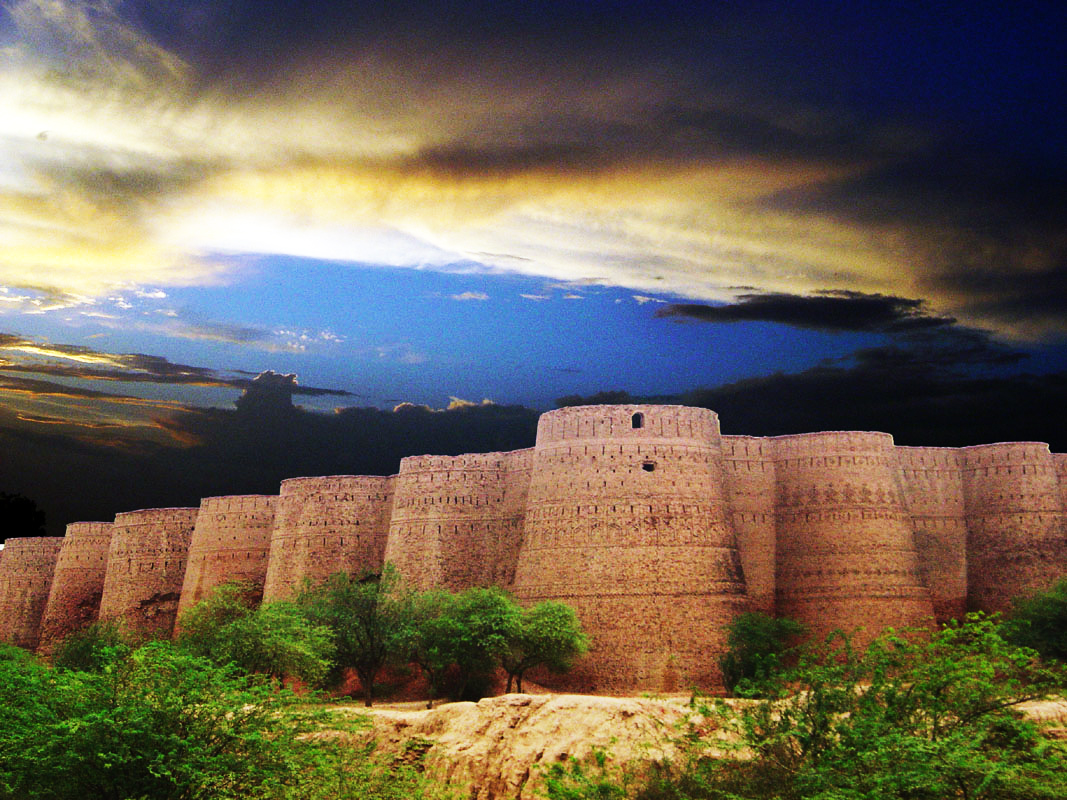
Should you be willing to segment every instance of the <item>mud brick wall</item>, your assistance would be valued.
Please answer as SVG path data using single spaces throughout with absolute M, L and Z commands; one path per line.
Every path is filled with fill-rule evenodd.
M 393 481 L 385 476 L 344 476 L 296 478 L 283 481 L 275 512 L 263 600 L 271 601 L 290 597 L 306 579 L 314 583 L 340 571 L 356 574 L 380 571 L 383 565 L 389 514 L 392 502 Z
M 695 685 L 714 686 L 720 682 L 717 660 L 724 646 L 724 627 L 744 606 L 746 599 L 736 538 L 726 519 L 722 485 L 722 450 L 717 417 L 709 410 L 671 406 L 594 406 L 562 409 L 544 414 L 539 422 L 523 538 L 513 589 L 521 601 L 559 600 L 572 605 L 592 639 L 590 655 L 574 671 L 560 678 L 540 677 L 556 688 L 605 691 L 660 690 Z
M 225 582 L 238 580 L 251 582 L 261 597 L 265 579 L 277 496 L 242 495 L 206 498 L 202 500 L 191 539 L 179 605 L 179 616 L 202 599 L 216 586 Z
M 453 456 L 419 456 L 402 459 L 398 475 L 386 559 L 395 565 L 406 581 L 418 588 L 443 587 L 454 591 L 492 583 L 507 567 L 498 560 L 509 552 L 508 541 L 516 535 L 516 511 L 513 491 L 508 498 L 508 472 L 513 460 L 507 452 Z
M 97 620 L 105 580 L 112 529 L 111 522 L 76 522 L 67 525 L 56 564 L 51 588 L 42 622 L 39 650 L 47 654 L 59 640 Z
M 838 627 L 847 631 L 863 629 L 857 640 L 862 644 L 888 626 L 899 627 L 922 624 L 934 615 L 929 591 L 921 585 L 911 520 L 904 503 L 896 452 L 889 434 L 852 432 L 836 432 L 777 437 L 774 442 L 777 483 L 777 613 L 802 621 L 818 637 Z
M 101 620 L 119 620 L 132 632 L 151 636 L 168 637 L 172 634 L 177 612 L 191 537 L 199 508 L 167 508 L 139 510 L 117 514 L 113 525 L 107 567 L 99 614 Z
M 962 464 L 960 451 L 950 448 L 897 447 L 905 502 L 913 524 L 920 579 L 930 592 L 936 619 L 940 622 L 963 618 L 967 611 L 967 524 L 962 479 Z
M 748 593 L 750 609 L 773 615 L 775 608 L 775 559 L 776 541 L 775 474 L 771 440 L 745 436 L 722 436 L 725 503 L 729 520 L 736 534 Z
M 968 528 L 968 604 L 971 609 L 989 611 L 1009 611 L 1012 598 L 1045 588 L 1067 572 L 1067 531 L 1064 518 L 1064 504 L 1055 463 L 1046 443 L 1001 443 L 962 448 L 962 476 Z
M 41 623 L 51 587 L 54 571 L 64 537 L 7 538 L 0 564 L 0 640 L 32 650 L 38 646 Z

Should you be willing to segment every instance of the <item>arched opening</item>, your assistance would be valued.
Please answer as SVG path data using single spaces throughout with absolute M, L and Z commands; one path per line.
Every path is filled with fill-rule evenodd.
M 643 413 L 637 412 L 632 415 L 631 422 L 633 429 L 640 429 L 644 427 L 644 417 Z

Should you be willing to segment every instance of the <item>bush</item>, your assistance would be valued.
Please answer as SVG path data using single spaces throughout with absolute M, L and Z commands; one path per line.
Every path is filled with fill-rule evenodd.
M 805 632 L 805 627 L 797 621 L 787 618 L 775 618 L 759 612 L 746 612 L 736 617 L 728 627 L 727 652 L 719 659 L 724 683 L 729 692 L 754 696 L 760 693 L 760 686 L 782 670 L 787 656 L 791 650 L 791 642 Z
M 162 641 L 118 655 L 99 672 L 55 670 L 37 663 L 0 662 L 0 798 L 55 800 L 149 798 L 153 800 L 271 797 L 278 787 L 295 784 L 308 764 L 299 736 L 308 730 L 308 719 L 295 710 L 293 695 L 261 679 L 247 677 L 184 652 Z
M 1017 645 L 1033 648 L 1045 658 L 1067 663 L 1067 578 L 1063 578 L 1046 591 L 1016 601 L 1010 615 L 1003 625 L 1006 638 Z
M 114 621 L 98 621 L 68 635 L 55 646 L 51 656 L 51 662 L 53 666 L 60 669 L 99 672 L 119 653 L 129 648 L 118 623 Z

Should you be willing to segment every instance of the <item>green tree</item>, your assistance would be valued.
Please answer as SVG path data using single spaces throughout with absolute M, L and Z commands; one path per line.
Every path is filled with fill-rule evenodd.
M 456 599 L 455 595 L 445 590 L 430 590 L 416 593 L 412 598 L 411 612 L 403 636 L 406 657 L 417 665 L 427 680 L 428 688 L 428 708 L 432 708 L 433 701 L 439 695 L 446 672 L 455 663 L 454 641 L 460 635 L 458 618 L 451 611 Z
M 102 670 L 112 661 L 117 650 L 127 646 L 119 624 L 114 620 L 94 622 L 82 629 L 71 633 L 58 642 L 53 651 L 50 659 L 53 666 L 60 669 L 98 672 Z
M 360 680 L 365 706 L 371 706 L 374 698 L 374 684 L 382 669 L 388 664 L 404 660 L 409 618 L 412 612 L 410 593 L 402 589 L 398 572 L 391 564 L 386 564 L 381 576 L 367 575 L 356 578 L 344 573 L 335 573 L 317 586 L 305 586 L 296 601 L 311 620 L 330 629 L 335 650 L 336 678 L 346 668 L 354 669 Z
M 250 583 L 232 582 L 220 586 L 180 618 L 178 644 L 192 654 L 209 659 L 219 664 L 233 663 L 240 669 L 276 678 L 295 677 L 312 686 L 320 686 L 332 668 L 334 647 L 330 629 L 310 621 L 301 608 L 290 602 L 276 602 L 253 607 L 250 598 Z
M 119 649 L 101 671 L 54 670 L 40 663 L 0 661 L 0 798 L 15 800 L 62 800 L 148 798 L 155 800 L 184 800 L 273 797 L 281 787 L 294 786 L 309 767 L 308 750 L 301 737 L 309 731 L 311 721 L 296 705 L 296 697 L 261 678 L 239 675 L 233 667 L 215 665 L 164 642 L 152 642 L 136 650 Z
M 1033 648 L 1045 658 L 1056 659 L 1067 664 L 1067 577 L 1060 580 L 1047 590 L 1016 601 L 1008 618 L 1002 626 L 1006 638 L 1018 645 Z
M 791 642 L 804 633 L 805 629 L 802 624 L 789 618 L 775 618 L 760 612 L 747 612 L 739 615 L 728 625 L 727 649 L 719 661 L 724 683 L 728 691 L 735 693 L 740 690 L 746 694 L 758 694 L 760 684 L 773 676 L 783 668 L 784 660 L 791 649 Z
M 570 669 L 576 659 L 588 651 L 588 640 L 573 609 L 564 603 L 553 601 L 544 601 L 522 611 L 518 626 L 501 657 L 501 663 L 508 675 L 506 691 L 510 693 L 514 679 L 517 691 L 521 693 L 523 676 L 529 669 L 542 665 L 555 672 L 562 672 Z

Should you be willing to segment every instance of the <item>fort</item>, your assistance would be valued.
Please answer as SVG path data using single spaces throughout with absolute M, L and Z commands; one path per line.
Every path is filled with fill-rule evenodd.
M 123 511 L 111 523 L 71 523 L 64 538 L 10 539 L 0 555 L 0 639 L 47 652 L 60 637 L 94 619 L 119 619 L 135 631 L 170 636 L 177 615 L 227 579 L 244 578 L 260 588 L 266 601 L 288 597 L 305 579 L 319 580 L 336 571 L 378 572 L 388 560 L 414 588 L 501 585 L 526 604 L 552 598 L 573 605 L 593 642 L 590 653 L 571 674 L 544 678 L 555 689 L 618 693 L 720 687 L 717 663 L 730 619 L 747 608 L 792 617 L 818 635 L 839 627 L 869 638 L 887 626 L 901 627 L 957 617 L 969 610 L 1005 611 L 1015 597 L 1046 587 L 1067 572 L 1067 454 L 1052 454 L 1045 443 L 1017 442 L 954 448 L 897 447 L 888 433 L 826 432 L 763 438 L 721 435 L 717 415 L 707 409 L 661 405 L 566 407 L 541 415 L 534 448 L 509 452 L 403 458 L 394 476 L 332 476 L 293 478 L 282 482 L 278 495 L 205 498 L 199 508 Z

